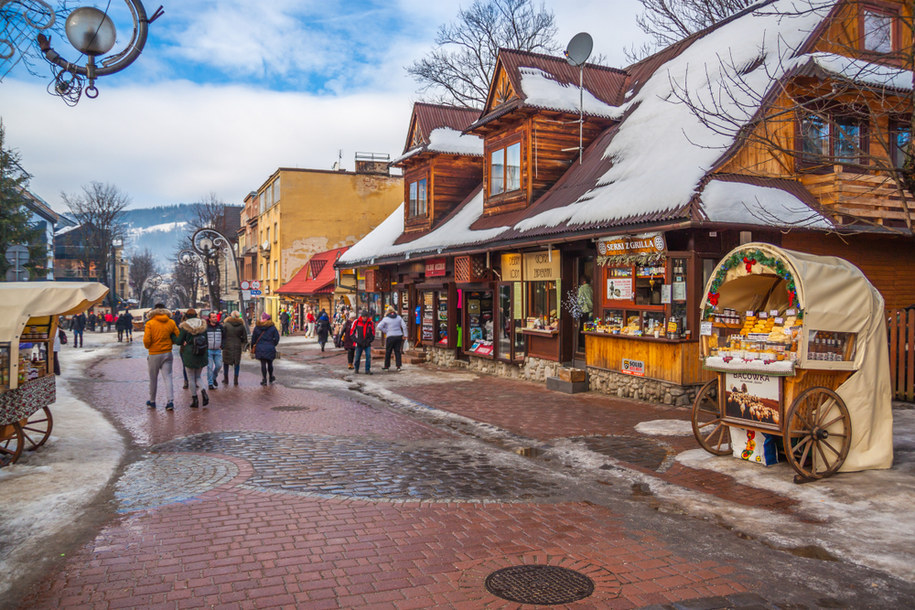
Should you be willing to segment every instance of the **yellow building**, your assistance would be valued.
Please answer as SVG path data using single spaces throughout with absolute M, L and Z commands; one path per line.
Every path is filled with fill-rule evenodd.
M 290 168 L 279 168 L 257 189 L 257 218 L 258 250 L 256 273 L 262 294 L 256 311 L 269 313 L 275 318 L 280 308 L 280 297 L 275 291 L 302 268 L 314 254 L 354 244 L 392 213 L 403 200 L 402 177 L 389 175 L 386 156 L 382 161 L 377 155 L 361 157 L 357 154 L 356 172 Z

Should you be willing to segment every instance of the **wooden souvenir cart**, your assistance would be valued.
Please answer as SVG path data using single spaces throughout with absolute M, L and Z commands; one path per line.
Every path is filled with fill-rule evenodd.
M 57 316 L 78 314 L 101 301 L 109 290 L 101 284 L 92 282 L 69 283 L 59 282 L 15 282 L 0 285 L 0 467 L 13 463 L 19 458 L 23 450 L 34 450 L 44 444 L 50 435 L 53 421 L 49 406 L 56 398 L 53 360 L 54 338 L 57 333 Z
M 706 368 L 716 372 L 716 378 L 702 387 L 692 408 L 692 426 L 696 439 L 704 449 L 716 455 L 732 454 L 732 428 L 754 432 L 746 437 L 763 440 L 765 435 L 781 437 L 786 460 L 796 472 L 795 483 L 828 477 L 838 472 L 890 467 L 892 460 L 892 426 L 887 345 L 882 297 L 857 268 L 842 259 L 803 254 L 760 243 L 750 243 L 733 250 L 717 266 L 708 283 L 701 306 L 700 355 Z

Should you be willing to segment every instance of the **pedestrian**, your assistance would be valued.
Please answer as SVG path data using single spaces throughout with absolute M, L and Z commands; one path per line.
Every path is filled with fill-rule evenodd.
M 234 367 L 234 373 L 233 382 L 234 386 L 238 386 L 238 381 L 241 358 L 244 349 L 248 342 L 248 332 L 243 320 L 241 319 L 239 311 L 233 311 L 224 324 L 223 363 L 224 372 L 223 381 L 224 385 L 228 386 L 228 373 L 230 365 Z
M 211 311 L 208 315 L 206 332 L 207 342 L 207 353 L 208 357 L 207 364 L 208 389 L 212 390 L 218 388 L 218 374 L 222 366 L 222 350 L 224 342 L 224 327 L 219 321 L 219 313 L 215 311 Z
M 59 360 L 59 353 L 61 346 L 67 342 L 66 332 L 59 326 L 54 338 L 53 353 L 53 368 L 55 375 L 59 376 L 61 372 Z
M 327 343 L 331 330 L 331 324 L 328 315 L 324 309 L 322 309 L 317 317 L 316 326 L 316 330 L 318 342 L 320 345 L 322 353 L 325 350 L 325 344 Z
M 117 338 L 118 342 L 122 342 L 124 337 L 125 329 L 125 314 L 121 313 L 117 318 L 115 323 L 115 327 L 117 332 Z
M 114 321 L 114 316 L 110 311 L 105 314 L 105 326 L 106 324 L 105 332 L 111 332 L 111 327 Z
M 290 315 L 287 310 L 283 310 L 280 315 L 281 327 L 283 336 L 288 336 L 290 333 Z
M 97 315 L 91 310 L 87 318 L 87 326 L 90 331 L 95 332 L 98 320 Z
M 128 308 L 124 314 L 124 326 L 125 336 L 128 342 L 132 342 L 133 326 L 133 320 L 134 316 L 130 312 Z
M 71 319 L 71 327 L 74 337 L 73 347 L 83 347 L 83 335 L 86 323 L 86 317 L 84 313 L 80 313 Z
M 200 406 L 197 395 L 197 390 L 200 383 L 201 372 L 207 365 L 208 356 L 206 331 L 207 327 L 206 323 L 198 317 L 195 309 L 191 308 L 185 312 L 185 319 L 179 326 L 179 333 L 177 341 L 183 364 L 189 373 L 188 377 L 192 394 L 191 408 L 196 408 Z M 203 407 L 209 403 L 209 397 L 206 390 L 201 386 L 200 390 Z
M 149 399 L 146 404 L 150 409 L 155 409 L 158 380 L 160 373 L 165 384 L 167 403 L 165 409 L 172 412 L 174 405 L 173 366 L 173 345 L 178 341 L 179 331 L 171 317 L 169 312 L 162 303 L 157 303 L 154 308 L 149 312 L 148 319 L 144 326 L 143 340 L 144 346 L 148 351 L 147 364 L 149 379 Z
M 176 309 L 173 314 L 171 319 L 175 322 L 176 326 L 180 324 L 183 320 L 183 316 L 180 310 L 181 309 Z
M 263 313 L 251 335 L 252 351 L 255 358 L 261 362 L 262 381 L 260 385 L 264 386 L 275 381 L 273 362 L 276 357 L 276 346 L 280 340 L 280 335 L 269 314 Z
M 388 306 L 386 311 L 386 315 L 378 325 L 377 332 L 385 334 L 385 355 L 384 366 L 382 370 L 387 371 L 390 367 L 391 355 L 394 354 L 396 363 L 396 370 L 400 372 L 402 365 L 402 346 L 404 338 L 407 332 L 406 324 L 401 316 L 398 315 L 394 307 Z
M 365 354 L 365 374 L 372 374 L 370 369 L 371 359 L 371 346 L 375 336 L 375 326 L 370 311 L 363 309 L 360 316 L 353 324 L 352 329 L 353 341 L 355 345 L 354 360 L 354 371 L 358 375 L 361 356 Z
M 307 326 L 306 335 L 308 337 L 315 337 L 315 324 L 316 320 L 315 316 L 311 307 L 309 307 L 306 316 L 306 328 Z
M 348 314 L 348 318 L 344 323 L 341 332 L 341 345 L 347 352 L 348 369 L 354 369 L 354 362 L 355 344 L 353 338 L 352 329 L 357 317 L 353 311 Z

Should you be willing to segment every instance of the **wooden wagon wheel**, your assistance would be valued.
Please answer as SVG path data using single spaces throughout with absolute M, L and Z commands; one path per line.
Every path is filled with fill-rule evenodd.
M 693 404 L 691 418 L 693 431 L 696 439 L 702 448 L 715 455 L 727 455 L 731 454 L 729 427 L 723 423 L 719 398 L 719 388 L 717 378 L 705 384 L 699 391 Z
M 851 439 L 851 422 L 848 410 L 843 400 L 833 391 L 824 387 L 812 387 L 801 393 L 794 401 L 787 412 L 783 430 L 783 439 L 786 456 L 789 463 L 796 472 L 795 482 L 803 482 L 827 477 L 837 472 L 844 462 L 849 450 Z
M 53 420 L 49 406 L 46 406 L 31 415 L 28 420 L 22 427 L 26 450 L 31 451 L 36 449 L 44 444 L 49 437 L 53 426 Z
M 11 424 L 0 425 L 0 467 L 4 467 L 17 461 L 22 451 L 24 443 L 22 430 L 18 421 Z

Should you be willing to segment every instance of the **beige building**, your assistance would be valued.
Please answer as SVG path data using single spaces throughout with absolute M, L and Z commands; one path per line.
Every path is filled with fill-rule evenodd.
M 276 317 L 281 305 L 277 289 L 292 278 L 315 254 L 354 244 L 380 223 L 401 204 L 403 196 L 402 177 L 389 175 L 386 156 L 356 154 L 356 172 L 289 168 L 279 168 L 256 190 L 257 220 L 257 255 L 254 278 L 259 280 L 262 294 L 256 298 L 258 312 L 264 311 Z

